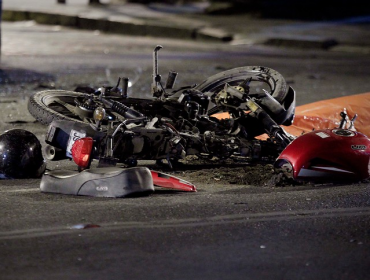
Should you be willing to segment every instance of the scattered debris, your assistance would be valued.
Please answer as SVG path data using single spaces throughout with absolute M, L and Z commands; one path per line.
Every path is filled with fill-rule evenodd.
M 76 224 L 78 225 L 74 225 L 69 228 L 72 229 L 85 229 L 98 228 L 102 226 L 95 224 Z
M 282 173 L 277 173 L 274 169 L 272 164 L 262 165 L 261 163 L 256 165 L 232 166 L 208 168 L 206 169 L 201 166 L 196 170 L 182 170 L 181 177 L 194 182 L 203 182 L 211 184 L 214 183 L 220 184 L 224 183 L 227 184 L 250 185 L 272 187 L 278 186 L 278 187 L 299 185 L 299 183 L 294 181 L 286 176 Z

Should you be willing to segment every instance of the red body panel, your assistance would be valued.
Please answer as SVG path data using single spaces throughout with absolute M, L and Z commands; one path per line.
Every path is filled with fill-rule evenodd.
M 182 191 L 195 192 L 196 192 L 196 186 L 191 183 L 174 176 L 173 176 L 163 173 L 151 170 L 152 180 L 153 178 L 153 184 L 160 187 L 178 190 Z
M 316 177 L 320 178 L 324 177 L 328 177 L 332 179 L 349 179 L 362 180 L 370 177 L 369 171 L 370 167 L 370 141 L 368 137 L 361 133 L 343 129 L 326 129 L 324 130 L 319 130 L 308 133 L 301 136 L 296 139 L 282 152 L 277 161 L 280 165 L 286 161 L 290 163 L 293 169 L 293 178 L 300 179 Z

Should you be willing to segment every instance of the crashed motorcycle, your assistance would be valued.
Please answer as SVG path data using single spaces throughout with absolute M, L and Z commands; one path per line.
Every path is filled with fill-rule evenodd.
M 336 168 L 321 168 L 318 172 L 331 173 L 338 171 L 362 179 L 369 177 L 368 166 L 360 175 L 356 170 L 357 165 L 369 159 L 370 145 L 367 137 L 343 126 L 336 131 L 316 131 L 317 138 L 304 135 L 297 138 L 286 132 L 281 125 L 288 126 L 293 123 L 295 110 L 295 91 L 286 82 L 280 73 L 270 68 L 258 66 L 249 66 L 236 68 L 219 73 L 198 84 L 174 89 L 177 73 L 171 71 L 164 84 L 158 70 L 158 52 L 163 47 L 157 46 L 153 53 L 152 98 L 139 98 L 134 94 L 128 95 L 129 78 L 119 78 L 116 87 L 86 88 L 75 91 L 51 90 L 39 92 L 30 98 L 28 108 L 31 114 L 41 123 L 50 125 L 45 139 L 49 145 L 46 150 L 47 159 L 52 160 L 72 158 L 81 170 L 88 169 L 92 160 L 98 160 L 98 167 L 115 166 L 118 162 L 130 167 L 136 166 L 139 160 L 156 160 L 159 165 L 165 162 L 173 169 L 180 160 L 192 155 L 205 159 L 233 160 L 237 162 L 274 163 L 276 168 L 282 168 L 290 173 L 296 179 L 300 178 L 301 171 L 324 166 Z M 321 142 L 329 139 L 346 146 L 353 147 L 349 156 L 342 152 L 339 157 L 334 154 L 326 153 L 326 158 L 320 159 L 320 149 L 327 149 L 330 145 Z M 350 164 L 345 164 L 348 156 L 353 158 Z M 267 134 L 267 138 L 261 138 L 261 134 Z M 313 149 L 312 143 L 318 143 Z M 342 150 L 339 145 L 336 150 Z
M 151 91 L 153 98 L 139 98 L 134 95 L 128 96 L 128 78 L 120 78 L 116 86 L 84 90 L 84 92 L 77 92 L 58 90 L 50 90 L 37 93 L 29 99 L 28 110 L 41 123 L 49 125 L 46 142 L 50 145 L 47 150 L 47 158 L 53 159 L 72 157 L 81 168 L 88 168 L 92 159 L 99 160 L 99 166 L 111 166 L 121 162 L 131 167 L 136 165 L 138 160 L 149 160 L 166 161 L 170 168 L 186 156 L 193 155 L 203 158 L 233 159 L 237 161 L 257 161 L 272 162 L 291 141 L 291 137 L 281 128 L 281 124 L 290 125 L 294 119 L 295 91 L 288 86 L 280 73 L 267 67 L 241 67 L 222 72 L 210 77 L 199 84 L 173 89 L 177 74 L 171 71 L 164 85 L 158 70 L 158 52 L 162 46 L 157 46 L 153 53 L 154 68 Z M 216 113 L 226 112 L 231 116 L 225 119 L 216 118 Z M 258 140 L 256 137 L 266 132 L 269 137 L 267 141 Z

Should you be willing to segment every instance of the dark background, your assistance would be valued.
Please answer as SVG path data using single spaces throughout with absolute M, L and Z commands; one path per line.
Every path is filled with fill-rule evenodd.
M 127 2 L 143 3 L 146 4 L 153 3 L 184 4 L 198 2 L 209 2 L 211 3 L 210 7 L 206 10 L 207 13 L 212 14 L 248 13 L 252 13 L 258 16 L 264 17 L 283 18 L 305 19 L 310 20 L 314 19 L 319 20 L 323 20 L 370 14 L 370 8 L 365 1 L 353 0 L 355 1 L 341 0 L 328 0 L 324 1 L 320 0 L 299 1 L 293 0 L 282 0 L 278 1 L 268 0 L 237 0 L 223 1 L 219 0 L 213 1 L 175 0 L 159 0 L 155 1 L 151 0 L 128 0 Z M 116 2 L 123 2 L 123 0 L 116 0 Z

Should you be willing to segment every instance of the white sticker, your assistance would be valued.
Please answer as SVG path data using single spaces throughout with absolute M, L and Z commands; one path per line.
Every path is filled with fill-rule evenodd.
M 109 190 L 108 186 L 97 186 L 96 189 L 98 191 L 108 191 Z
M 68 142 L 66 151 L 71 154 L 71 150 L 74 143 L 81 138 L 85 137 L 87 133 L 78 131 L 72 129 L 70 133 L 69 139 Z
M 331 136 L 323 132 L 319 132 L 315 134 L 319 136 L 322 138 L 327 138 Z
M 50 125 L 47 133 L 46 140 L 47 141 L 52 142 L 56 131 L 56 127 Z

